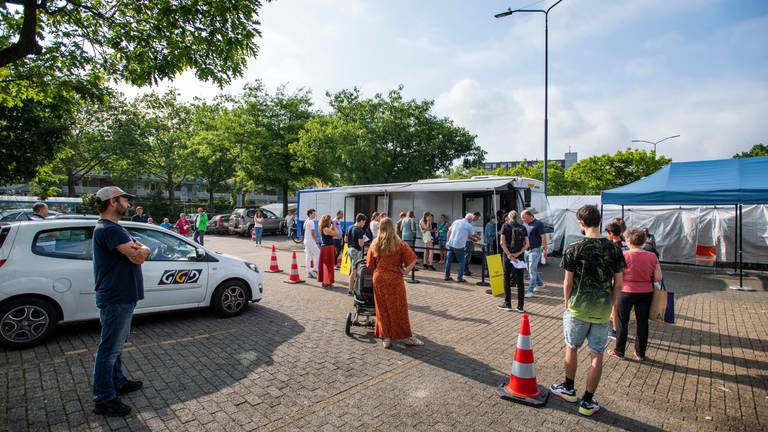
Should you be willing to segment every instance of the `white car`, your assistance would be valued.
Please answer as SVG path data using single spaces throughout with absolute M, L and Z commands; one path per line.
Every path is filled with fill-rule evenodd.
M 0 345 L 10 348 L 24 348 L 38 345 L 53 333 L 59 323 L 67 323 L 100 318 L 95 302 L 92 255 L 92 237 L 97 218 L 82 219 L 57 219 L 34 222 L 16 222 L 0 224 Z M 136 239 L 151 249 L 152 253 L 142 266 L 145 296 L 137 305 L 136 314 L 185 309 L 209 307 L 218 315 L 228 317 L 238 315 L 252 302 L 259 302 L 263 294 L 262 275 L 256 265 L 235 257 L 211 251 L 182 236 L 158 226 L 143 223 L 121 222 Z

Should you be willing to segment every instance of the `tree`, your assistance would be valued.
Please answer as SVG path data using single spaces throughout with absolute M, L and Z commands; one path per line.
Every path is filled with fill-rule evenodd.
M 178 101 L 176 91 L 170 88 L 165 94 L 148 93 L 134 100 L 134 109 L 140 120 L 140 126 L 137 138 L 138 143 L 136 156 L 126 167 L 134 176 L 153 177 L 163 182 L 167 191 L 170 214 L 175 214 L 175 189 L 185 181 L 190 176 L 192 169 L 187 160 L 188 150 L 188 143 L 191 136 L 191 110 L 189 106 Z
M 193 106 L 194 113 L 192 122 L 194 131 L 188 147 L 188 160 L 195 176 L 206 182 L 209 195 L 209 210 L 213 212 L 214 198 L 214 193 L 222 189 L 225 182 L 232 177 L 235 170 L 235 160 L 234 153 L 237 148 L 237 135 L 233 133 L 237 127 L 229 110 L 219 103 L 211 104 L 201 102 Z
M 571 188 L 573 193 L 594 195 L 600 193 L 604 190 L 610 189 L 634 182 L 657 171 L 669 163 L 671 159 L 641 150 L 628 149 L 624 151 L 619 151 L 613 155 L 598 155 L 581 160 L 567 170 L 565 177 Z
M 327 95 L 333 111 L 328 115 L 314 118 L 302 132 L 298 143 L 292 146 L 291 151 L 296 155 L 297 165 L 308 170 L 317 178 L 351 184 L 382 183 L 409 181 L 431 177 L 441 171 L 448 170 L 457 159 L 466 167 L 477 166 L 483 161 L 485 153 L 475 142 L 475 136 L 446 118 L 439 118 L 432 113 L 433 101 L 404 100 L 401 86 L 385 95 L 377 94 L 371 99 L 362 98 L 357 88 Z
M 62 145 L 68 130 L 67 125 L 67 120 L 73 109 L 72 100 L 62 97 L 51 101 L 39 102 L 29 99 L 24 99 L 18 104 L 11 106 L 0 104 L 0 143 L 0 162 L 0 184 L 25 183 L 30 181 L 37 176 L 40 167 L 51 162 Z
M 308 170 L 303 166 L 295 163 L 296 155 L 290 148 L 299 140 L 299 133 L 316 113 L 313 108 L 310 90 L 299 89 L 291 93 L 283 86 L 279 87 L 273 96 L 267 93 L 260 81 L 246 86 L 242 95 L 238 98 L 239 104 L 235 109 L 236 121 L 239 125 L 240 137 L 238 141 L 242 144 L 239 150 L 238 169 L 244 177 L 255 184 L 274 185 L 280 188 L 284 214 L 287 214 L 288 196 L 289 190 L 308 176 Z
M 65 176 L 68 189 L 68 196 L 74 197 L 77 182 L 97 171 L 109 169 L 114 165 L 118 165 L 124 159 L 133 159 L 131 149 L 136 147 L 137 124 L 130 120 L 131 113 L 122 97 L 116 93 L 104 98 L 86 101 L 74 112 L 69 123 L 69 129 L 62 146 L 54 162 L 54 171 Z
M 762 144 L 757 144 L 752 147 L 749 151 L 739 153 L 733 156 L 733 158 L 742 158 L 757 157 L 768 156 L 768 146 Z
M 139 86 L 153 84 L 163 79 L 171 79 L 188 68 L 194 69 L 199 79 L 224 84 L 243 73 L 248 57 L 256 56 L 258 49 L 255 40 L 260 36 L 258 14 L 261 4 L 261 0 L 205 0 L 187 1 L 165 0 L 140 1 L 100 0 L 83 1 L 67 0 L 5 0 L 0 3 L 0 69 L 35 58 L 35 62 L 49 62 L 55 74 L 78 76 L 94 73 L 101 74 Z

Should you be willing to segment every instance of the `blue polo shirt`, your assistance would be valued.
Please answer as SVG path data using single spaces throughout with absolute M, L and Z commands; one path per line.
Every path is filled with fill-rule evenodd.
M 124 304 L 135 303 L 144 298 L 143 276 L 142 275 L 141 266 L 133 263 L 123 254 L 116 249 L 119 245 L 135 241 L 124 227 L 109 220 L 101 219 L 97 222 L 93 235 L 93 263 L 96 298 L 96 302 L 98 306 L 109 304 Z
M 526 225 L 528 232 L 529 239 L 530 243 L 530 249 L 541 248 L 542 244 L 541 236 L 545 234 L 545 228 L 542 222 L 535 218 L 531 223 Z

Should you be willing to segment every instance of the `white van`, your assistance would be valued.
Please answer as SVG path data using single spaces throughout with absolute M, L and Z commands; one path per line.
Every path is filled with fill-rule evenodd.
M 34 222 L 16 222 L 0 225 L 0 345 L 10 348 L 23 348 L 38 345 L 54 332 L 58 324 L 99 318 L 99 311 L 95 303 L 92 254 L 92 237 L 96 222 L 95 218 L 81 219 L 57 219 Z M 145 223 L 121 222 L 134 237 L 153 251 L 142 266 L 145 296 L 137 305 L 136 314 L 195 308 L 210 307 L 218 316 L 229 317 L 242 313 L 250 302 L 259 302 L 262 296 L 262 275 L 256 265 L 235 257 L 214 252 L 164 228 Z

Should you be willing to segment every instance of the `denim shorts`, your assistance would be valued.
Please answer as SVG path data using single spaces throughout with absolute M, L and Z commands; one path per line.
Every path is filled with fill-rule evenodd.
M 581 347 L 585 339 L 591 351 L 598 354 L 603 353 L 607 345 L 610 321 L 602 324 L 595 324 L 580 320 L 574 317 L 567 308 L 563 315 L 563 326 L 565 343 L 569 347 L 577 349 Z

